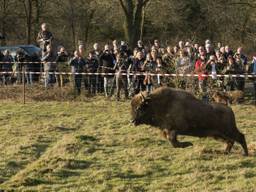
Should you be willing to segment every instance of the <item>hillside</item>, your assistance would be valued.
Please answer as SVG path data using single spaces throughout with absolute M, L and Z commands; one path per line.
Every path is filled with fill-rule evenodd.
M 256 141 L 255 120 L 256 108 L 252 106 L 234 106 L 238 126 L 246 136 L 250 152 L 250 157 L 243 157 L 241 147 L 236 144 L 230 155 L 223 155 L 224 145 L 211 139 L 200 139 L 189 137 L 184 138 L 193 142 L 195 146 L 185 149 L 174 149 L 163 138 L 158 130 L 147 126 L 133 127 L 130 123 L 129 102 L 116 103 L 99 97 L 85 102 L 31 102 L 25 105 L 7 101 L 1 101 L 0 120 L 0 188 L 9 191 L 125 191 L 137 192 L 150 191 L 154 192 L 175 191 L 252 191 L 256 189 Z

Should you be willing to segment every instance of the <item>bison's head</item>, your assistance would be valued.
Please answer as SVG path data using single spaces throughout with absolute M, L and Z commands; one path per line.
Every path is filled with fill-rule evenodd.
M 152 111 L 150 105 L 151 100 L 149 96 L 145 96 L 143 95 L 145 94 L 141 93 L 137 95 L 132 99 L 131 105 L 132 109 L 131 110 L 132 120 L 132 124 L 133 122 L 135 126 L 137 126 L 141 124 L 153 124 L 152 119 Z

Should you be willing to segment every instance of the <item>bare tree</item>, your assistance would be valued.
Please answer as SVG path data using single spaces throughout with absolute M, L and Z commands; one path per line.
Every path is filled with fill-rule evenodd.
M 145 9 L 144 9 L 147 4 L 150 0 L 119 0 L 120 6 L 121 6 L 125 16 L 125 20 L 124 27 L 125 36 L 127 40 L 131 47 L 133 47 L 136 45 L 136 41 L 140 39 L 141 38 L 141 34 L 143 31 L 142 29 L 144 20 L 143 17 Z

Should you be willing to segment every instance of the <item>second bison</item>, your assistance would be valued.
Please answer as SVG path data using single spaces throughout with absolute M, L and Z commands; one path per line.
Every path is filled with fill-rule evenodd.
M 244 136 L 238 129 L 236 125 L 234 113 L 233 113 L 232 109 L 224 105 L 218 104 L 206 104 L 199 100 L 189 93 L 182 90 L 162 87 L 149 94 L 143 93 L 137 95 L 133 98 L 131 103 L 132 107 L 132 120 L 135 125 L 145 124 L 157 127 L 162 130 L 166 137 L 175 148 L 184 148 L 193 145 L 189 142 L 181 142 L 177 140 L 177 135 L 183 135 L 201 137 L 212 137 L 216 139 L 221 139 L 225 141 L 227 145 L 225 152 L 229 154 L 235 142 L 238 142 L 243 147 L 244 155 L 248 156 L 248 151 L 246 141 Z

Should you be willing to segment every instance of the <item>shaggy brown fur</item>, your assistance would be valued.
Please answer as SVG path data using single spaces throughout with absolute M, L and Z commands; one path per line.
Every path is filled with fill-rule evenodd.
M 193 145 L 189 142 L 180 142 L 176 139 L 178 135 L 184 135 L 200 137 L 211 137 L 224 140 L 227 143 L 226 152 L 229 153 L 233 146 L 234 142 L 240 143 L 244 150 L 244 154 L 248 155 L 247 145 L 243 134 L 239 132 L 236 125 L 234 113 L 233 113 L 232 109 L 224 105 L 215 103 L 213 104 L 206 104 L 199 100 L 189 93 L 184 91 L 170 88 L 163 87 L 153 91 L 149 96 L 145 93 L 139 94 L 134 97 L 131 102 L 132 108 L 132 119 L 135 126 L 142 124 L 146 124 L 160 128 L 163 132 L 164 136 L 168 138 L 168 139 L 174 147 L 179 147 L 183 148 Z

